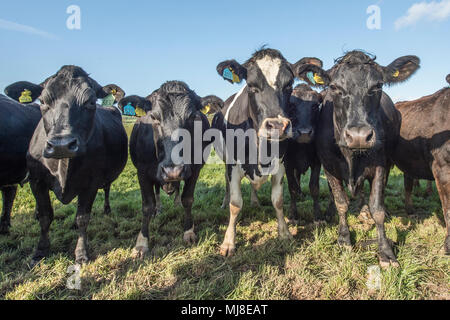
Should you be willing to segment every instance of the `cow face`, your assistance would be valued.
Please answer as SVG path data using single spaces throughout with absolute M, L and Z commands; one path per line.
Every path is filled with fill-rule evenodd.
M 228 60 L 221 63 L 217 66 L 217 70 L 220 75 L 232 83 L 245 79 L 247 83 L 249 99 L 249 112 L 248 117 L 252 120 L 254 127 L 258 133 L 258 137 L 270 140 L 284 140 L 292 137 L 292 124 L 286 113 L 288 107 L 294 81 L 293 67 L 277 50 L 269 49 L 264 49 L 256 52 L 243 66 L 234 60 Z M 316 58 L 315 61 L 321 61 Z
M 89 77 L 87 73 L 79 67 L 73 66 L 63 66 L 57 73 L 49 78 L 40 85 L 33 85 L 26 82 L 19 82 L 10 86 L 17 92 L 25 89 L 30 90 L 32 96 L 38 96 L 41 103 L 41 111 L 43 119 L 44 128 L 47 136 L 47 140 L 43 153 L 44 157 L 57 159 L 68 158 L 73 158 L 84 154 L 86 149 L 86 145 L 92 133 L 94 126 L 94 119 L 97 107 L 96 101 L 107 96 L 114 89 L 119 87 L 112 85 L 102 88 L 99 84 Z
M 380 124 L 379 111 L 383 86 L 401 82 L 409 78 L 419 67 L 420 59 L 415 56 L 406 56 L 397 59 L 386 68 L 376 63 L 374 58 L 361 51 L 353 51 L 338 60 L 336 64 L 331 70 L 327 71 L 312 65 L 304 65 L 298 66 L 297 75 L 311 85 L 328 87 L 327 92 L 333 101 L 335 130 L 337 142 L 340 146 L 351 150 L 366 151 L 381 145 L 384 133 Z
M 290 99 L 290 105 L 289 116 L 292 122 L 293 128 L 293 139 L 299 143 L 309 143 L 313 140 L 320 111 L 320 105 L 322 101 L 322 96 L 305 84 L 301 84 L 294 88 L 293 92 Z
M 220 110 L 223 106 L 223 102 L 219 97 L 211 96 L 201 98 L 184 83 L 179 81 L 171 81 L 164 84 L 149 97 L 151 104 L 151 110 L 146 116 L 150 118 L 153 129 L 154 142 L 156 147 L 158 166 L 156 175 L 161 184 L 167 188 L 174 182 L 188 179 L 191 175 L 194 163 L 193 159 L 188 163 L 176 163 L 172 157 L 172 153 L 175 147 L 181 141 L 172 141 L 172 134 L 179 129 L 184 129 L 188 131 L 190 135 L 192 149 L 194 146 L 194 123 L 206 120 L 200 111 L 206 107 L 212 112 Z

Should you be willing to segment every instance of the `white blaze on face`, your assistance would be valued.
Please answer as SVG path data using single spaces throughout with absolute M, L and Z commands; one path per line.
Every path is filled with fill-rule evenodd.
M 265 57 L 261 59 L 256 61 L 256 63 L 262 72 L 266 79 L 268 83 L 272 88 L 276 89 L 276 82 L 280 69 L 282 61 L 278 58 L 274 58 L 267 56 L 265 56 Z

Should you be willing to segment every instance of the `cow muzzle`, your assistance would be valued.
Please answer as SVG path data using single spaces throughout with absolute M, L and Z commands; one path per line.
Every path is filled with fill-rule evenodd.
M 300 129 L 296 131 L 295 137 L 295 141 L 302 144 L 311 143 L 313 139 L 314 135 L 314 130 L 311 128 L 307 128 L 309 129 Z
M 183 180 L 184 176 L 184 166 L 182 165 L 177 165 L 175 166 L 163 166 L 161 169 L 162 174 L 162 178 L 165 183 L 176 182 Z
M 347 148 L 354 150 L 367 150 L 373 148 L 375 145 L 376 139 L 376 135 L 374 129 L 365 125 L 364 127 L 355 127 L 347 128 L 344 132 L 344 141 Z
M 48 140 L 47 141 L 43 154 L 45 158 L 59 159 L 72 158 L 76 157 L 79 153 L 80 149 L 80 145 L 79 140 L 72 136 L 64 136 L 60 137 L 55 137 Z
M 281 141 L 293 137 L 292 130 L 292 124 L 290 120 L 281 116 L 277 118 L 268 118 L 264 120 L 258 132 L 258 136 L 261 138 L 264 138 L 268 140 L 277 140 Z

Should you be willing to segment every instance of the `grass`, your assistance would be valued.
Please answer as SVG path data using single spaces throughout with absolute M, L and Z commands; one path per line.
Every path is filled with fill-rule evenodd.
M 386 205 L 390 215 L 386 221 L 387 234 L 396 244 L 395 249 L 401 268 L 381 271 L 381 288 L 371 290 L 366 286 L 368 266 L 377 265 L 376 245 L 362 245 L 367 240 L 376 239 L 375 227 L 359 222 L 357 209 L 353 205 L 348 218 L 355 246 L 351 252 L 336 245 L 337 235 L 337 220 L 330 224 L 317 226 L 310 224 L 290 228 L 294 241 L 278 241 L 275 215 L 270 198 L 270 184 L 266 184 L 259 193 L 261 208 L 250 208 L 250 185 L 243 180 L 244 210 L 237 228 L 237 253 L 232 259 L 219 256 L 219 246 L 223 240 L 229 212 L 220 208 L 225 189 L 222 166 L 209 166 L 204 168 L 196 189 L 193 211 L 198 241 L 194 246 L 186 246 L 182 240 L 183 209 L 173 205 L 173 199 L 162 194 L 163 213 L 150 222 L 150 255 L 142 261 L 133 259 L 132 250 L 140 228 L 141 214 L 141 198 L 135 169 L 130 160 L 123 173 L 113 185 L 111 193 L 112 213 L 106 217 L 103 213 L 103 191 L 98 194 L 88 230 L 91 262 L 81 269 L 81 290 L 68 290 L 65 283 L 71 275 L 66 271 L 74 262 L 74 251 L 78 233 L 71 228 L 75 216 L 76 202 L 64 206 L 51 195 L 56 214 L 50 230 L 51 255 L 32 270 L 28 265 L 39 238 L 40 228 L 33 215 L 35 203 L 28 185 L 19 190 L 12 214 L 12 227 L 9 235 L 0 237 L 0 299 L 450 299 L 450 277 L 449 258 L 442 253 L 445 230 L 441 207 L 436 190 L 431 197 L 426 197 L 424 184 L 413 199 L 418 217 L 408 217 L 404 211 L 403 178 L 398 170 L 393 170 L 386 193 Z M 302 187 L 307 194 L 306 201 L 298 203 L 299 212 L 308 220 L 312 220 L 312 201 L 307 188 L 309 178 L 303 178 Z M 322 209 L 326 208 L 329 196 L 326 181 L 322 175 L 320 197 Z M 289 197 L 285 183 L 285 211 L 288 209 Z M 129 133 L 132 124 L 128 119 L 126 126 Z

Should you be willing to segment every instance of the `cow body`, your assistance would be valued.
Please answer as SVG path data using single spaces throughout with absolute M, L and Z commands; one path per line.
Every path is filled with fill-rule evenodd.
M 301 184 L 301 176 L 311 168 L 309 188 L 313 200 L 314 220 L 318 221 L 323 219 L 320 209 L 319 198 L 319 183 L 321 164 L 316 151 L 315 141 L 322 97 L 321 95 L 304 84 L 295 87 L 291 97 L 290 104 L 289 117 L 293 123 L 295 139 L 289 139 L 285 160 L 286 174 L 291 200 L 289 221 L 296 225 L 300 219 L 298 215 L 296 202 L 298 195 L 302 197 Z
M 79 236 L 75 252 L 76 263 L 84 263 L 88 261 L 87 246 L 87 229 L 93 203 L 99 189 L 104 188 L 108 194 L 110 185 L 119 175 L 125 167 L 127 159 L 127 136 L 123 125 L 120 111 L 114 107 L 102 107 L 96 104 L 97 99 L 103 98 L 111 93 L 107 86 L 102 88 L 81 68 L 74 66 L 64 66 L 53 76 L 40 85 L 31 86 L 32 94 L 40 97 L 42 118 L 37 127 L 31 140 L 27 157 L 27 163 L 30 174 L 30 186 L 36 201 L 36 211 L 41 227 L 41 235 L 36 252 L 33 257 L 33 265 L 48 255 L 50 247 L 48 234 L 50 225 L 53 219 L 53 210 L 50 199 L 49 191 L 53 191 L 58 200 L 65 204 L 69 203 L 78 196 L 78 206 L 75 220 L 79 231 Z M 18 83 L 12 86 L 21 88 L 28 83 Z
M 338 244 L 345 246 L 351 246 L 350 233 L 346 219 L 349 203 L 344 187 L 346 184 L 353 197 L 359 193 L 363 186 L 364 181 L 368 180 L 371 186 L 369 209 L 378 231 L 379 262 L 382 267 L 399 266 L 385 233 L 384 222 L 386 213 L 384 205 L 384 190 L 392 163 L 391 156 L 400 135 L 400 115 L 390 98 L 382 91 L 383 85 L 404 81 L 412 75 L 419 67 L 419 59 L 414 56 L 407 56 L 397 59 L 387 67 L 380 66 L 375 59 L 360 51 L 352 51 L 337 61 L 334 67 L 328 71 L 312 66 L 300 66 L 299 74 L 310 74 L 309 81 L 311 85 L 317 85 L 316 81 L 312 80 L 312 75 L 320 77 L 320 82 L 326 86 L 323 104 L 320 115 L 316 145 L 318 154 L 328 180 L 339 216 L 339 231 Z
M 405 180 L 405 195 L 406 209 L 409 215 L 413 213 L 411 194 L 413 187 L 413 179 L 435 180 L 440 197 L 447 228 L 447 236 L 445 242 L 445 253 L 450 254 L 449 220 L 450 216 L 450 105 L 450 88 L 445 88 L 433 94 L 413 101 L 396 103 L 396 108 L 400 111 L 402 118 L 399 142 L 393 155 L 394 162 L 404 174 Z
M 137 169 L 142 198 L 142 207 L 143 217 L 141 230 L 138 236 L 134 252 L 137 257 L 143 258 L 148 251 L 149 231 L 148 226 L 150 219 L 157 213 L 160 186 L 169 195 L 178 191 L 181 181 L 185 182 L 181 198 L 181 202 L 185 210 L 184 234 L 183 238 L 186 243 L 193 243 L 196 239 L 191 211 L 194 200 L 195 187 L 201 170 L 206 160 L 202 158 L 198 163 L 194 158 L 195 148 L 199 146 L 199 141 L 193 139 L 201 139 L 201 149 L 202 153 L 209 143 L 203 142 L 202 136 L 205 131 L 210 128 L 209 122 L 206 116 L 199 111 L 204 107 L 217 104 L 219 110 L 224 104 L 219 98 L 211 96 L 200 98 L 184 83 L 179 81 L 171 81 L 162 85 L 160 89 L 154 92 L 146 103 L 151 110 L 144 116 L 138 119 L 133 129 L 130 141 L 130 153 L 133 163 Z M 172 134 L 178 130 L 186 130 L 189 134 L 192 155 L 178 164 L 173 158 L 172 152 L 179 141 L 173 141 Z M 194 136 L 194 125 L 201 125 L 201 136 Z
M 220 251 L 223 256 L 232 256 L 235 251 L 235 243 L 237 218 L 242 209 L 243 203 L 241 191 L 241 180 L 245 177 L 250 181 L 253 190 L 252 197 L 253 203 L 256 197 L 256 192 L 268 179 L 271 174 L 272 192 L 272 203 L 275 209 L 278 222 L 278 233 L 280 238 L 285 239 L 292 237 L 284 219 L 283 206 L 283 179 L 285 172 L 283 160 L 287 147 L 287 140 L 293 136 L 291 121 L 286 117 L 294 80 L 293 65 L 286 61 L 279 51 L 271 49 L 258 50 L 243 66 L 234 60 L 224 61 L 217 66 L 217 70 L 220 76 L 232 83 L 246 79 L 246 84 L 238 93 L 227 100 L 222 111 L 216 114 L 213 120 L 213 127 L 221 132 L 223 141 L 222 156 L 226 163 L 227 193 L 224 202 L 229 201 L 230 218 L 228 227 Z M 272 164 L 261 161 L 260 146 L 267 145 L 267 154 L 272 156 Z M 270 153 L 278 147 L 278 154 Z M 296 65 L 304 63 L 306 58 L 299 61 Z M 321 60 L 315 59 L 311 63 L 318 62 Z
M 22 184 L 27 179 L 28 173 L 26 162 L 26 156 L 30 140 L 37 125 L 41 118 L 40 108 L 37 104 L 25 105 L 21 104 L 0 94 L 0 190 L 2 191 L 3 199 L 2 217 L 0 223 L 0 234 L 7 233 L 10 225 L 10 216 L 18 184 Z

